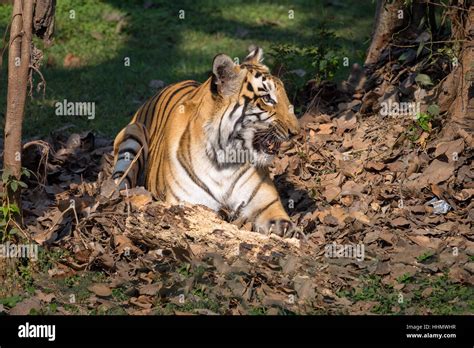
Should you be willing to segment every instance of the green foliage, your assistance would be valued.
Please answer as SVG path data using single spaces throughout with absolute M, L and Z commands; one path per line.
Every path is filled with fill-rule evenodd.
M 429 75 L 418 73 L 415 79 L 415 81 L 418 83 L 423 86 L 429 86 L 433 85 L 433 82 L 431 80 L 430 76 L 427 76 Z
M 303 45 L 294 43 L 290 44 L 276 44 L 272 45 L 269 54 L 273 59 L 274 73 L 282 79 L 286 88 L 291 102 L 296 105 L 296 96 L 310 79 L 314 79 L 318 83 L 325 80 L 329 80 L 333 79 L 338 69 L 342 66 L 343 52 L 341 47 L 338 43 L 339 39 L 333 30 L 328 29 L 326 22 L 322 22 L 315 31 L 311 39 L 310 44 Z
M 255 315 L 257 316 L 262 315 L 266 315 L 267 311 L 267 309 L 263 306 L 259 306 L 261 307 L 252 307 L 249 311 L 249 315 Z
M 343 290 L 338 293 L 339 296 L 346 297 L 356 302 L 364 301 L 377 302 L 372 308 L 371 312 L 379 314 L 404 314 L 409 307 L 413 308 L 417 311 L 421 309 L 428 309 L 435 314 L 459 314 L 467 311 L 472 312 L 474 309 L 474 288 L 450 282 L 446 274 L 440 277 L 426 278 L 419 279 L 408 274 L 404 274 L 397 279 L 398 283 L 408 284 L 414 288 L 412 296 L 396 291 L 392 285 L 388 284 L 384 284 L 379 276 L 370 276 L 362 278 L 363 287 L 355 290 L 353 289 Z M 430 295 L 423 295 L 423 292 L 428 289 L 432 290 Z
M 427 112 L 423 112 L 417 113 L 412 123 L 408 128 L 407 132 L 408 136 L 411 141 L 417 141 L 423 132 L 431 133 L 432 129 L 432 122 L 439 114 L 439 107 L 437 104 L 433 104 L 428 107 Z
M 187 278 L 191 276 L 192 274 L 191 268 L 191 264 L 187 263 L 182 263 L 177 270 L 178 273 L 183 276 Z
M 432 131 L 431 130 L 431 125 L 430 123 L 433 117 L 433 116 L 428 113 L 418 113 L 415 121 L 418 126 L 419 127 L 425 131 L 428 132 Z
M 15 305 L 23 299 L 22 296 L 18 295 L 14 295 L 14 296 L 4 298 L 0 298 L 0 304 L 10 308 L 14 307 Z
M 19 188 L 27 188 L 28 186 L 22 181 L 14 176 L 8 168 L 1 171 L 2 190 L 0 193 L 1 206 L 0 207 L 0 238 L 2 242 L 18 234 L 19 230 L 13 223 L 12 225 L 13 217 L 20 214 L 20 210 L 17 204 L 10 202 L 9 192 L 17 192 Z M 28 179 L 31 175 L 31 172 L 27 168 L 22 168 L 21 177 L 26 176 Z
M 120 301 L 126 301 L 130 297 L 126 295 L 123 288 L 115 288 L 113 289 L 112 290 L 112 296 L 115 300 Z
M 401 283 L 405 283 L 405 284 L 410 282 L 412 279 L 412 275 L 408 274 L 409 273 L 405 273 L 397 278 L 397 282 L 401 284 Z
M 423 262 L 427 261 L 433 257 L 434 256 L 434 252 L 432 251 L 429 251 L 425 252 L 421 255 L 417 257 L 417 259 L 419 262 Z

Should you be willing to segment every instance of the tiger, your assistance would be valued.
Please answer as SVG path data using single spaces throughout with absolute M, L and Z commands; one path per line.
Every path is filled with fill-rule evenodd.
M 269 167 L 279 151 L 281 144 L 299 133 L 299 123 L 281 80 L 271 74 L 269 68 L 263 64 L 263 49 L 255 46 L 240 64 L 225 54 L 218 54 L 213 58 L 211 75 L 204 83 L 188 80 L 169 85 L 158 92 L 138 109 L 129 124 L 119 132 L 114 141 L 114 165 L 112 177 L 120 189 L 142 185 L 153 194 L 172 205 L 183 203 L 204 205 L 217 212 L 227 211 L 242 224 L 250 223 L 255 232 L 287 236 L 296 229 L 284 208 L 269 172 Z

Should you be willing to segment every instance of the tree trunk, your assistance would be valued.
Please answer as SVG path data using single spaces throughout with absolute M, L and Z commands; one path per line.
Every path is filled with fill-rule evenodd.
M 453 33 L 453 38 L 463 40 L 462 49 L 457 66 L 442 84 L 438 98 L 441 112 L 447 111 L 449 115 L 447 125 L 443 130 L 442 137 L 451 137 L 455 134 L 459 134 L 465 137 L 470 134 L 470 138 L 469 143 L 472 139 L 472 134 L 474 130 L 474 5 L 469 5 L 467 15 L 463 16 L 461 13 L 455 14 L 458 19 L 464 19 L 464 26 L 454 28 Z
M 5 124 L 4 163 L 4 169 L 8 170 L 12 175 L 19 179 L 21 175 L 21 149 L 22 127 L 27 91 L 27 86 L 30 66 L 32 42 L 32 32 L 34 0 L 15 0 L 13 6 L 12 19 L 9 46 L 8 69 L 8 82 L 7 105 Z M 10 197 L 19 208 L 20 206 L 19 194 L 12 194 L 10 191 Z
M 375 23 L 372 36 L 372 40 L 370 45 L 364 65 L 369 66 L 378 62 L 381 53 L 388 43 L 392 41 L 392 36 L 395 32 L 404 22 L 405 15 L 403 13 L 403 18 L 399 18 L 399 10 L 403 10 L 403 1 L 399 0 L 395 0 L 390 3 L 384 0 L 378 0 L 377 3 L 375 18 Z
M 458 83 L 456 97 L 452 106 L 452 120 L 458 126 L 472 132 L 474 129 L 474 7 L 472 4 L 468 9 L 468 16 L 466 16 L 466 21 L 464 29 L 465 36 L 460 59 L 460 63 L 454 72 L 459 78 L 457 79 Z

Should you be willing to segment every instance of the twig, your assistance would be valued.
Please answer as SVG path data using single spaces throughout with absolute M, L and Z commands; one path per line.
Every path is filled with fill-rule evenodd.
M 116 181 L 116 185 L 119 186 L 126 176 L 127 176 L 133 165 L 138 159 L 141 154 L 142 150 L 143 150 L 143 146 L 141 146 L 141 147 L 137 154 L 134 158 L 130 164 L 127 169 L 119 180 L 117 183 Z
M 45 97 L 46 83 L 46 81 L 43 75 L 39 69 L 34 66 L 30 64 L 29 67 L 39 74 L 41 78 L 41 83 L 43 83 L 43 88 L 42 86 L 43 92 L 43 97 Z M 32 90 L 33 86 L 32 79 L 32 75 L 30 75 L 30 95 L 32 95 Z M 38 85 L 39 87 L 39 84 Z
M 39 185 L 43 186 L 44 187 L 46 183 L 47 171 L 47 166 L 49 157 L 49 153 L 53 151 L 49 143 L 46 142 L 41 140 L 36 140 L 25 143 L 23 146 L 23 150 L 25 150 L 29 147 L 33 145 L 35 145 L 39 146 L 43 148 L 42 155 L 38 165 L 37 170 L 39 172 L 40 167 L 43 162 L 44 162 L 44 171 L 43 176 L 40 180 L 37 176 Z
M 9 223 L 10 222 L 13 223 L 18 230 L 31 242 L 33 241 L 32 237 L 25 231 L 21 228 L 21 227 L 14 219 L 10 219 Z

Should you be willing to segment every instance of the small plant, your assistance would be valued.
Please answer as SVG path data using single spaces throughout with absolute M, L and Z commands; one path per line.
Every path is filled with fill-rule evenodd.
M 432 251 L 429 251 L 425 252 L 421 255 L 417 257 L 418 262 L 424 262 L 428 260 L 434 256 L 434 253 Z
M 423 132 L 427 133 L 431 133 L 432 129 L 432 123 L 435 118 L 439 115 L 439 106 L 435 104 L 431 104 L 428 108 L 426 112 L 418 112 L 414 118 L 413 123 L 409 126 L 407 131 L 409 139 L 414 142 L 418 140 Z
M 177 270 L 178 273 L 187 278 L 191 276 L 192 274 L 191 269 L 191 265 L 188 263 L 183 263 Z
M 129 298 L 125 293 L 123 288 L 115 288 L 113 289 L 112 290 L 112 295 L 115 300 L 120 301 L 125 301 Z
M 272 46 L 269 54 L 273 59 L 273 72 L 283 80 L 290 100 L 295 106 L 296 112 L 300 112 L 297 98 L 298 94 L 301 92 L 307 81 L 313 79 L 318 83 L 327 80 L 333 79 L 340 64 L 343 55 L 340 47 L 337 43 L 337 37 L 334 32 L 327 28 L 327 22 L 322 22 L 317 29 L 310 45 L 305 46 L 301 46 L 297 44 L 277 44 Z
M 401 283 L 405 283 L 405 284 L 410 282 L 412 278 L 412 275 L 411 275 L 407 273 L 406 273 L 402 275 L 397 278 L 397 282 L 401 284 Z
M 431 132 L 431 121 L 433 117 L 433 116 L 428 113 L 418 113 L 416 117 L 415 123 L 422 129 L 427 132 Z
M 261 315 L 265 315 L 267 311 L 267 309 L 265 307 L 261 306 L 259 307 L 254 307 L 249 310 L 249 315 L 257 315 L 255 316 Z
M 0 298 L 0 304 L 4 305 L 10 308 L 14 307 L 15 305 L 23 299 L 23 297 L 19 295 L 15 295 L 8 297 L 4 298 Z
M 0 237 L 3 242 L 15 235 L 19 232 L 17 225 L 14 222 L 14 216 L 20 214 L 20 210 L 17 204 L 10 202 L 9 192 L 16 193 L 19 187 L 25 188 L 29 187 L 25 183 L 13 175 L 10 170 L 6 169 L 2 171 L 1 177 L 3 190 L 0 193 L 0 198 L 2 203 L 0 207 Z M 32 173 L 27 169 L 22 167 L 21 177 L 26 176 L 28 179 Z

